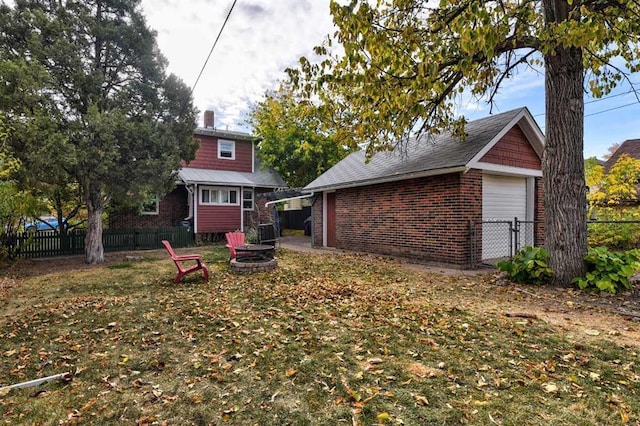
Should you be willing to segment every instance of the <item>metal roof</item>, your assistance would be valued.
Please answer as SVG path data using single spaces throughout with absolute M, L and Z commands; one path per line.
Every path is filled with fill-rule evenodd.
M 180 179 L 187 184 L 199 184 L 223 186 L 240 186 L 251 187 L 274 188 L 281 188 L 286 186 L 282 178 L 271 169 L 265 169 L 254 172 L 241 172 L 222 170 L 216 170 L 192 168 L 182 168 L 178 174 Z
M 447 133 L 428 138 L 410 139 L 402 149 L 376 153 L 367 164 L 364 150 L 352 153 L 316 179 L 303 189 L 309 191 L 330 189 L 351 186 L 359 186 L 423 176 L 441 174 L 464 170 L 488 145 L 493 144 L 508 130 L 515 125 L 525 121 L 521 127 L 528 136 L 539 140 L 539 146 L 534 146 L 540 155 L 544 143 L 542 133 L 526 108 L 520 108 L 472 121 L 466 124 L 465 129 L 467 136 L 463 142 Z

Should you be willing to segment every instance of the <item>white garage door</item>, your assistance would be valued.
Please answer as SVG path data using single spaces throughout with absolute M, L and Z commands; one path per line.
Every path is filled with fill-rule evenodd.
M 509 256 L 510 243 L 509 224 L 500 222 L 512 222 L 516 217 L 521 220 L 527 220 L 527 178 L 517 177 L 492 175 L 484 174 L 483 179 L 483 208 L 482 215 L 483 219 L 482 242 L 482 259 L 494 259 Z

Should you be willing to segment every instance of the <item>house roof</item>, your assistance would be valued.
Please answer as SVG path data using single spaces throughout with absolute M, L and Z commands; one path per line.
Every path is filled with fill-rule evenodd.
M 259 139 L 248 133 L 235 131 L 221 130 L 215 128 L 203 127 L 195 128 L 194 135 L 199 136 L 210 136 L 225 139 L 239 140 L 256 141 Z
M 605 172 L 609 172 L 610 168 L 614 165 L 623 154 L 626 154 L 636 159 L 640 159 L 640 139 L 631 139 L 629 140 L 625 140 L 617 149 L 607 160 L 604 164 Z
M 540 156 L 544 145 L 544 137 L 527 108 L 520 108 L 472 121 L 466 124 L 465 129 L 467 136 L 463 142 L 447 133 L 430 138 L 424 137 L 408 141 L 404 149 L 376 153 L 366 164 L 364 149 L 351 154 L 306 186 L 304 190 L 313 191 L 367 185 L 424 176 L 442 174 L 465 170 L 477 164 L 482 157 L 513 126 L 518 125 L 532 143 L 532 146 Z
M 178 174 L 180 180 L 187 184 L 198 184 L 224 186 L 239 186 L 269 188 L 280 188 L 286 186 L 282 178 L 270 169 L 260 170 L 254 173 L 233 171 L 190 168 L 185 167 L 180 170 Z
M 181 181 L 187 184 L 203 184 L 207 185 L 240 186 L 267 188 L 285 188 L 286 184 L 279 174 L 277 174 L 273 168 L 263 166 L 257 155 L 254 159 L 254 172 L 241 172 L 225 170 L 218 170 L 184 167 L 178 171 L 178 176 Z

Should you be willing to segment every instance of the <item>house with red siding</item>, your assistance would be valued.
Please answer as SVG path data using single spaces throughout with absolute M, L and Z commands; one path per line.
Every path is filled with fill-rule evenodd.
M 194 136 L 201 142 L 194 159 L 188 163 L 184 163 L 177 175 L 177 187 L 170 193 L 148 205 L 139 213 L 117 213 L 110 216 L 109 226 L 113 228 L 152 227 L 167 227 L 190 224 L 197 239 L 208 239 L 211 235 L 237 230 L 244 230 L 255 228 L 260 221 L 257 197 L 262 193 L 274 191 L 286 186 L 282 178 L 271 168 L 262 167 L 256 154 L 257 148 L 256 138 L 247 133 L 215 129 L 214 124 L 213 111 L 205 111 L 204 127 L 195 129 Z
M 465 126 L 466 138 L 461 141 L 447 134 L 407 142 L 401 149 L 377 153 L 366 163 L 364 151 L 352 153 L 304 188 L 315 195 L 312 210 L 312 245 L 412 258 L 467 267 L 473 264 L 474 253 L 482 260 L 508 256 L 510 226 L 516 218 L 537 225 L 522 234 L 520 241 L 529 245 L 540 245 L 543 241 L 543 197 L 541 161 L 545 138 L 527 108 L 521 108 L 470 122 Z

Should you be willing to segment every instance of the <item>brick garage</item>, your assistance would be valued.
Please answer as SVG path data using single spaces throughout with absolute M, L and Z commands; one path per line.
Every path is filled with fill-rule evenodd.
M 364 163 L 364 153 L 354 153 L 325 173 L 305 188 L 316 193 L 313 208 L 313 245 L 318 246 L 332 246 L 342 249 L 406 257 L 447 263 L 461 267 L 468 267 L 471 257 L 471 224 L 492 218 L 483 217 L 483 210 L 490 201 L 483 199 L 483 191 L 487 189 L 482 177 L 488 175 L 498 179 L 521 181 L 527 188 L 520 198 L 526 198 L 526 215 L 521 220 L 543 221 L 544 217 L 542 196 L 541 157 L 544 142 L 542 134 L 527 109 L 520 109 L 468 123 L 467 127 L 468 137 L 464 142 L 445 137 L 420 145 L 394 158 L 392 153 L 376 154 L 369 163 Z M 542 244 L 544 229 L 538 225 L 534 231 L 536 245 Z M 482 244 L 482 235 L 478 235 L 476 244 Z M 334 205 L 334 215 L 327 212 Z

